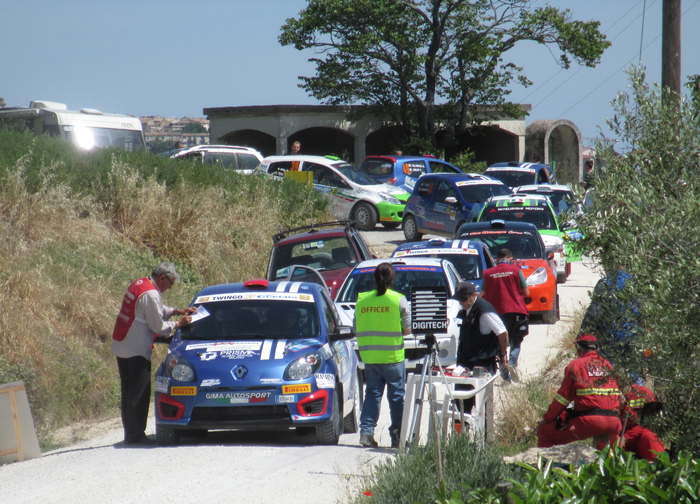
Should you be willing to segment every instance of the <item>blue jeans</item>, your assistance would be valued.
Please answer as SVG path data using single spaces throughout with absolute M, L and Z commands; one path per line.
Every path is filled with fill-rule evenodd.
M 400 431 L 402 421 L 405 391 L 405 361 L 391 364 L 365 364 L 365 395 L 364 402 L 360 417 L 360 434 L 372 436 L 379 417 L 382 398 L 386 384 L 388 389 L 387 398 L 389 402 L 391 423 L 390 432 Z

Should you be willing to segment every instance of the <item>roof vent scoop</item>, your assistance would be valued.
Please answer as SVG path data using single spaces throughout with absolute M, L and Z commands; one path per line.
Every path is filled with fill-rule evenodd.
M 93 115 L 102 115 L 102 112 L 96 109 L 88 108 L 82 108 L 80 111 L 81 113 Z
M 67 110 L 67 105 L 62 103 L 46 101 L 42 101 L 36 100 L 38 101 L 31 101 L 29 107 L 29 108 L 40 109 L 66 110 Z

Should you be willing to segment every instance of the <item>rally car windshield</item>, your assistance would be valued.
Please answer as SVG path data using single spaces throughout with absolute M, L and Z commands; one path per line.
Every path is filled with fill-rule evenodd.
M 319 322 L 315 302 L 246 299 L 240 300 L 202 303 L 208 315 L 180 331 L 180 340 L 213 340 L 218 341 L 255 338 L 264 339 L 287 339 L 319 336 Z
M 472 185 L 466 185 L 459 187 L 459 190 L 464 199 L 468 202 L 484 202 L 493 196 L 498 196 L 510 194 L 510 190 L 505 186 L 501 184 L 474 184 Z
M 494 258 L 502 248 L 510 250 L 514 258 L 522 260 L 539 259 L 543 259 L 544 253 L 541 241 L 532 232 L 522 231 L 509 231 L 497 232 L 491 230 L 487 231 L 477 231 L 461 234 L 459 238 L 483 242 L 489 249 Z
M 339 163 L 334 165 L 334 168 L 340 173 L 351 181 L 359 185 L 377 185 L 381 183 L 372 178 L 349 163 Z
M 411 287 L 422 287 L 447 286 L 445 273 L 442 269 L 438 268 L 419 267 L 405 268 L 395 266 L 396 275 L 392 289 L 401 293 L 410 299 L 410 293 Z M 368 268 L 357 271 L 349 277 L 344 286 L 343 291 L 338 294 L 337 302 L 356 302 L 359 293 L 370 291 L 375 289 L 374 275 L 374 268 Z
M 501 181 L 509 187 L 516 187 L 535 183 L 535 176 L 533 172 L 526 171 L 506 170 L 489 170 L 484 174 L 493 177 Z
M 481 221 L 501 220 L 531 223 L 539 230 L 558 230 L 554 216 L 548 206 L 530 207 L 503 207 L 487 206 L 480 218 Z

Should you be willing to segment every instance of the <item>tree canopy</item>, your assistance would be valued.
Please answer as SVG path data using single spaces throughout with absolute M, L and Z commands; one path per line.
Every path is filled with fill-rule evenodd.
M 514 80 L 525 86 L 532 84 L 520 66 L 504 55 L 518 43 L 528 41 L 548 46 L 563 68 L 569 68 L 572 62 L 591 67 L 599 63 L 601 55 L 610 44 L 599 30 L 599 21 L 573 21 L 569 10 L 560 10 L 550 6 L 530 8 L 531 0 L 309 0 L 307 7 L 283 25 L 279 40 L 282 45 L 291 45 L 300 50 L 313 49 L 318 56 L 309 59 L 316 64 L 316 76 L 300 76 L 302 88 L 325 104 L 366 104 L 365 113 L 378 112 L 400 126 L 405 139 L 419 137 L 441 151 L 458 135 L 485 118 L 477 114 L 476 105 L 500 106 L 505 113 L 513 117 L 520 116 L 520 107 L 507 101 L 508 87 Z

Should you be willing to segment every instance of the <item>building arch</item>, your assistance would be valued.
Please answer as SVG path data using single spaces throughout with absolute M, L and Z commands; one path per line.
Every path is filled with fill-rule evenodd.
M 456 136 L 455 142 L 446 149 L 445 156 L 448 161 L 454 156 L 466 150 L 473 152 L 475 161 L 484 161 L 489 165 L 497 162 L 518 160 L 520 156 L 520 136 L 515 132 L 504 129 L 498 125 L 483 125 L 472 127 L 466 132 Z
M 548 164 L 553 168 L 558 181 L 563 184 L 576 185 L 581 180 L 583 159 L 582 154 L 582 136 L 577 126 L 569 120 L 561 119 L 557 120 L 535 120 L 526 128 L 526 157 L 529 161 L 533 155 L 537 156 L 541 162 Z
M 295 132 L 287 137 L 287 143 L 285 152 L 289 152 L 293 142 L 299 141 L 301 145 L 301 154 L 310 155 L 333 155 L 350 162 L 355 162 L 355 137 L 348 132 L 337 128 L 329 127 L 310 127 Z
M 250 147 L 256 149 L 264 156 L 274 155 L 276 148 L 276 140 L 274 136 L 260 131 L 249 129 L 244 129 L 230 132 L 222 137 L 221 136 L 220 142 L 226 145 L 232 145 Z

